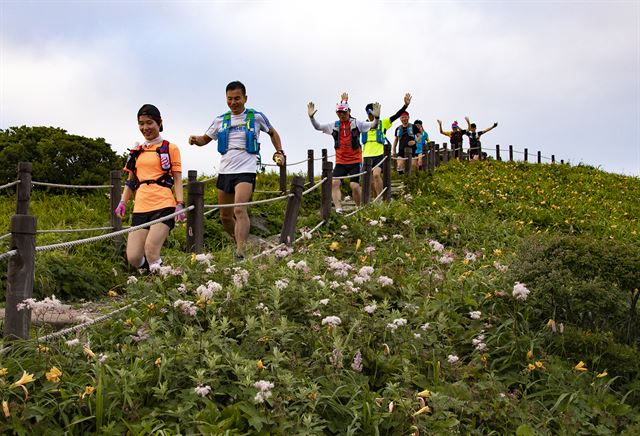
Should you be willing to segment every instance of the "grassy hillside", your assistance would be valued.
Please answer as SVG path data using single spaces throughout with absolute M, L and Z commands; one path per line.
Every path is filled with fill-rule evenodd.
M 20 343 L 0 359 L 0 395 L 11 417 L 0 417 L 0 429 L 29 433 L 42 431 L 79 434 L 99 429 L 107 434 L 142 433 L 315 434 L 585 434 L 638 433 L 640 429 L 640 328 L 636 317 L 640 271 L 639 211 L 640 185 L 638 179 L 607 174 L 593 168 L 492 162 L 451 163 L 431 175 L 420 173 L 407 182 L 407 195 L 366 209 L 352 217 L 338 217 L 291 252 L 234 265 L 228 249 L 192 258 L 179 253 L 180 240 L 172 241 L 166 255 L 173 268 L 148 277 L 113 276 L 112 303 L 119 306 L 143 299 L 136 307 L 76 336 L 40 347 L 32 342 Z M 316 224 L 316 201 L 307 200 L 303 225 Z M 30 397 L 16 383 L 25 370 L 35 378 L 24 384 Z

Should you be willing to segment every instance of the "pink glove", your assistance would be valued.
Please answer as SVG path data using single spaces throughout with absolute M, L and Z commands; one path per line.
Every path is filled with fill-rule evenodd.
M 121 201 L 116 208 L 114 212 L 116 216 L 122 218 L 125 216 L 126 212 L 126 205 L 125 203 Z
M 185 221 L 185 216 L 183 212 L 182 212 L 184 208 L 184 204 L 181 203 L 177 203 L 175 210 L 175 212 L 176 212 L 180 211 L 181 213 L 176 216 L 176 221 L 181 222 Z

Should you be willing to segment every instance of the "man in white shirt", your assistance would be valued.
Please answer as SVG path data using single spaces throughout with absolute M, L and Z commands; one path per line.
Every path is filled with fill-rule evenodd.
M 230 110 L 215 119 L 204 135 L 191 135 L 188 143 L 203 146 L 214 140 L 218 140 L 218 151 L 222 154 L 217 183 L 219 205 L 250 202 L 255 187 L 259 138 L 260 130 L 268 134 L 276 150 L 272 159 L 279 165 L 283 165 L 285 160 L 280 137 L 263 113 L 244 107 L 247 101 L 246 88 L 240 81 L 233 81 L 226 86 L 227 104 Z M 250 229 L 250 222 L 246 206 L 239 206 L 232 208 L 220 208 L 221 221 L 225 230 L 236 240 L 236 257 L 240 259 L 244 258 L 244 248 Z

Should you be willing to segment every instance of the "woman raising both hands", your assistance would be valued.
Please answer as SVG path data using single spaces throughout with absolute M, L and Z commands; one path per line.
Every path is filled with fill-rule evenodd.
M 126 204 L 135 193 L 135 199 L 131 223 L 132 226 L 144 224 L 180 211 L 184 208 L 183 191 L 181 180 L 181 161 L 179 149 L 176 145 L 163 139 L 160 134 L 163 130 L 163 123 L 160 112 L 154 105 L 144 104 L 138 112 L 138 127 L 145 140 L 142 144 L 138 144 L 131 150 L 124 169 L 128 174 L 121 200 L 114 213 L 123 219 L 126 212 Z M 161 266 L 162 262 L 160 255 L 161 249 L 176 221 L 184 221 L 184 214 L 180 213 L 175 217 L 129 233 L 127 244 L 127 260 L 133 267 L 152 270 Z

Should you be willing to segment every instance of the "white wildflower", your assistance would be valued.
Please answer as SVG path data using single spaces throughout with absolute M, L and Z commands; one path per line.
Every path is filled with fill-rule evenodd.
M 321 324 L 323 325 L 336 326 L 341 324 L 341 320 L 339 317 L 335 316 L 328 316 L 323 319 L 322 318 Z
M 369 314 L 373 314 L 377 308 L 377 305 L 374 303 L 370 305 L 366 305 L 363 310 L 367 313 Z
M 390 278 L 386 276 L 380 276 L 378 279 L 378 283 L 382 286 L 384 287 L 393 285 L 393 279 Z
M 512 294 L 514 298 L 520 301 L 524 301 L 527 299 L 530 292 L 526 287 L 525 285 L 519 282 L 515 282 L 517 283 L 514 285 Z
M 454 364 L 459 361 L 459 359 L 457 355 L 454 355 L 450 354 L 452 355 L 448 355 L 447 359 L 450 364 Z
M 288 287 L 289 283 L 289 280 L 285 278 L 286 279 L 280 279 L 275 282 L 275 285 L 276 289 L 281 290 L 282 290 Z
M 319 301 L 319 304 L 323 305 L 327 305 L 329 303 L 329 299 L 327 298 L 325 299 L 323 299 Z
M 430 247 L 433 251 L 439 252 L 443 252 L 444 250 L 444 245 L 443 245 L 439 242 L 435 240 L 430 240 L 428 243 Z
M 481 315 L 481 311 L 473 311 L 469 312 L 470 319 L 476 320 L 480 319 Z
M 207 396 L 211 391 L 211 387 L 208 385 L 204 386 L 200 384 L 198 384 L 194 389 L 195 393 L 200 396 L 203 397 Z

